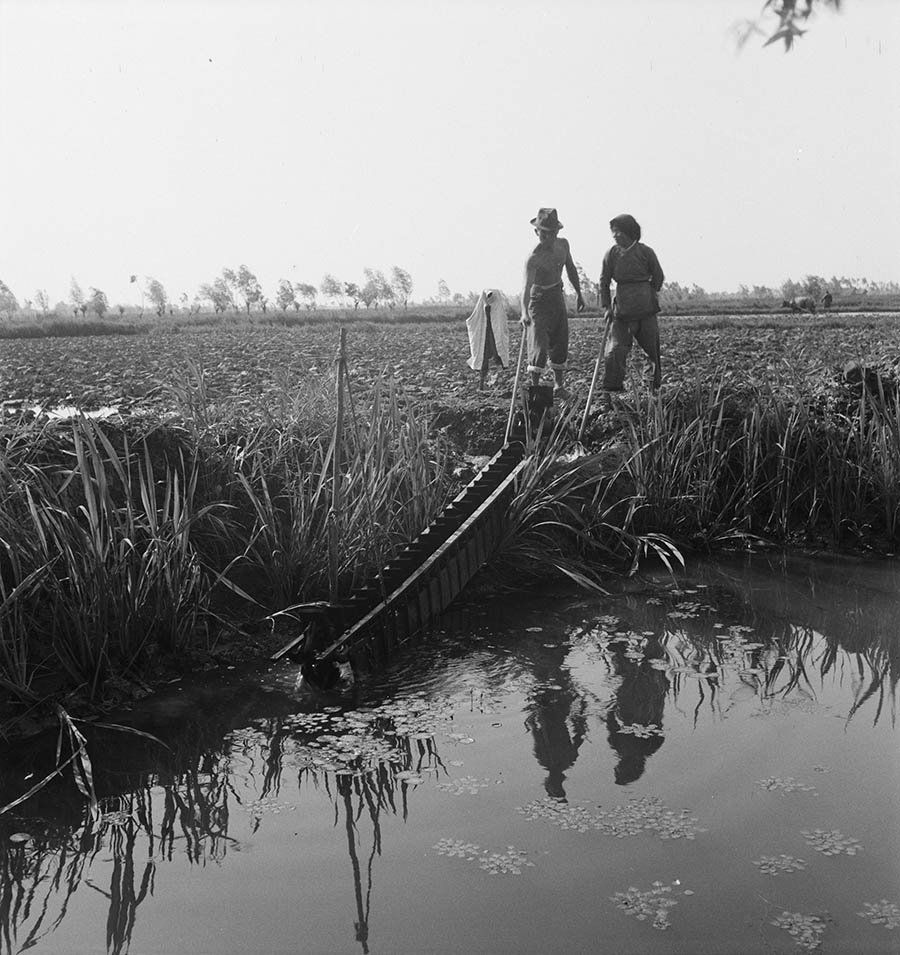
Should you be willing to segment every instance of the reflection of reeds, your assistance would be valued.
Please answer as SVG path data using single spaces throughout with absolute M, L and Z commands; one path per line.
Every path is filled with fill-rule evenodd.
M 831 675 L 841 684 L 848 680 L 853 697 L 847 715 L 848 722 L 867 704 L 874 703 L 873 726 L 882 717 L 885 706 L 889 704 L 892 724 L 896 721 L 896 689 L 900 672 L 900 649 L 892 634 L 870 632 L 850 648 L 806 625 L 786 624 L 770 633 L 759 630 L 753 634 L 752 647 L 744 650 L 734 648 L 718 634 L 703 630 L 694 633 L 687 627 L 662 633 L 661 643 L 669 666 L 670 696 L 675 703 L 686 690 L 695 688 L 698 700 L 694 713 L 695 724 L 702 706 L 717 707 L 724 692 L 730 701 L 755 699 L 764 708 L 781 702 L 814 704 L 818 697 L 817 688 Z
M 26 822 L 31 841 L 19 844 L 8 842 L 9 825 L 3 826 L 0 841 L 0 951 L 5 955 L 28 949 L 62 925 L 76 891 L 84 884 L 107 898 L 106 950 L 114 955 L 128 951 L 140 904 L 153 893 L 160 862 L 171 862 L 177 845 L 181 845 L 190 864 L 202 865 L 208 860 L 222 861 L 228 844 L 228 803 L 231 784 L 228 761 L 201 756 L 202 767 L 187 768 L 162 786 L 162 816 L 154 817 L 154 781 L 146 778 L 133 792 L 100 800 L 94 813 L 87 806 L 79 829 L 55 829 L 35 817 Z M 111 856 L 108 887 L 100 887 L 87 876 L 92 864 L 102 854 Z

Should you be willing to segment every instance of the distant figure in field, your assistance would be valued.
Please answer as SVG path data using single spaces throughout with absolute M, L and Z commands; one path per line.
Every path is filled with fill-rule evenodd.
M 792 312 L 797 313 L 808 312 L 811 314 L 816 314 L 817 309 L 815 301 L 811 296 L 803 296 L 805 297 L 793 298 L 790 300 L 783 300 L 782 308 L 790 308 Z
M 654 250 L 641 242 L 641 227 L 631 215 L 623 214 L 610 220 L 610 229 L 615 243 L 604 256 L 600 281 L 600 294 L 603 320 L 610 324 L 604 358 L 604 373 L 602 385 L 607 406 L 610 393 L 623 391 L 628 355 L 635 339 L 652 364 L 652 389 L 657 390 L 661 383 L 661 368 L 658 318 L 659 306 L 658 295 L 664 280 L 664 274 Z M 614 300 L 610 290 L 613 280 L 616 284 Z
M 833 302 L 833 298 L 832 293 L 829 291 L 824 294 L 822 304 L 823 308 L 827 310 L 831 308 Z
M 555 382 L 553 393 L 555 397 L 566 398 L 564 378 L 568 353 L 568 318 L 563 289 L 562 272 L 564 268 L 576 294 L 576 308 L 579 313 L 585 308 L 578 275 L 567 240 L 557 237 L 561 226 L 556 208 L 539 208 L 537 216 L 530 221 L 540 241 L 526 260 L 521 309 L 521 324 L 529 330 L 528 370 L 532 386 L 538 386 L 543 369 L 549 363 Z
M 480 371 L 479 389 L 484 390 L 489 364 L 494 363 L 506 367 L 509 363 L 508 334 L 506 308 L 502 293 L 495 289 L 485 289 L 480 295 L 473 311 L 466 321 L 470 348 L 470 357 L 467 362 L 470 368 Z

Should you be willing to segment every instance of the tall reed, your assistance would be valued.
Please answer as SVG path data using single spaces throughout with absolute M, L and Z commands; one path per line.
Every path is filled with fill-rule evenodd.
M 334 436 L 332 429 L 310 434 L 303 419 L 294 417 L 263 425 L 229 462 L 235 479 L 230 495 L 236 506 L 255 517 L 247 529 L 247 562 L 269 580 L 276 603 L 325 597 L 328 580 L 328 553 L 324 545 L 329 520 L 337 521 L 339 585 L 344 594 L 372 574 L 437 515 L 449 496 L 448 454 L 428 436 L 427 421 L 403 403 L 393 382 L 378 380 L 364 415 L 353 401 L 342 438 L 341 514 L 331 515 Z
M 784 541 L 801 537 L 842 542 L 877 539 L 897 541 L 900 528 L 900 398 L 874 400 L 866 394 L 842 410 L 826 407 L 816 398 L 775 393 L 759 385 L 736 392 L 722 377 L 708 386 L 700 386 L 665 397 L 634 398 L 625 410 L 624 434 L 630 453 L 628 471 L 642 504 L 643 520 L 678 539 L 710 544 L 740 535 L 758 535 Z
M 1 584 L 7 592 L 1 678 L 26 688 L 43 652 L 66 671 L 70 679 L 94 696 L 111 668 L 127 674 L 151 646 L 176 651 L 188 642 L 207 606 L 209 586 L 190 538 L 198 521 L 216 521 L 214 505 L 195 505 L 196 470 L 187 465 L 167 468 L 164 478 L 157 483 L 146 443 L 140 453 L 133 452 L 126 437 L 119 451 L 96 423 L 80 416 L 72 421 L 68 433 L 69 447 L 56 466 L 26 467 L 14 475 L 7 462 L 3 472 L 6 493 L 0 509 L 0 541 L 8 553 L 17 555 L 7 566 L 10 583 Z M 10 660 L 19 664 L 15 671 L 8 667 Z
M 497 549 L 495 571 L 498 581 L 520 587 L 523 581 L 547 580 L 561 574 L 588 588 L 601 589 L 604 574 L 635 570 L 642 558 L 651 553 L 670 566 L 681 561 L 681 555 L 669 539 L 653 530 L 637 531 L 637 504 L 623 462 L 611 462 L 602 455 L 572 453 L 572 437 L 578 430 L 581 410 L 573 406 L 545 428 L 543 424 L 534 440 L 519 479 L 515 494 L 508 508 L 504 532 Z
M 347 593 L 425 527 L 447 500 L 450 485 L 446 454 L 429 438 L 427 420 L 413 413 L 391 381 L 379 381 L 361 408 L 352 392 L 342 445 L 340 514 L 332 514 L 334 419 L 327 406 L 328 376 L 307 383 L 305 394 L 250 408 L 245 398 L 214 398 L 201 367 L 180 384 L 182 418 L 179 423 L 131 437 L 129 431 L 78 416 L 68 424 L 4 433 L 0 458 L 0 685 L 24 700 L 36 699 L 36 678 L 61 669 L 67 682 L 95 698 L 111 675 L 137 675 L 154 655 L 204 647 L 220 628 L 224 594 L 238 595 L 226 610 L 233 616 L 261 615 L 328 596 L 327 528 L 336 521 L 339 544 L 340 593 Z

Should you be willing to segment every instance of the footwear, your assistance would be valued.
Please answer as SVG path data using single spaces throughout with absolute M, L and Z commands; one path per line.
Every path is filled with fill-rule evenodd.
M 569 393 L 564 385 L 556 384 L 553 389 L 553 395 L 554 399 L 565 400 L 569 397 Z

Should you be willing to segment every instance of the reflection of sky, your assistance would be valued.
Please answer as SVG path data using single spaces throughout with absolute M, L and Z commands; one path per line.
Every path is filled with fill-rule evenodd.
M 785 579 L 754 566 L 739 578 L 720 566 L 673 591 L 671 585 L 604 601 L 578 597 L 495 599 L 478 613 L 460 612 L 440 644 L 422 645 L 382 677 L 361 679 L 363 697 L 349 715 L 337 707 L 314 709 L 297 699 L 291 670 L 280 668 L 199 691 L 177 690 L 155 704 L 156 731 L 172 744 L 173 755 L 105 733 L 95 764 L 103 817 L 90 826 L 83 812 L 53 815 L 62 793 L 81 806 L 71 782 L 0 820 L 1 902 L 36 890 L 40 905 L 0 908 L 15 914 L 18 946 L 36 928 L 42 952 L 101 951 L 108 917 L 116 949 L 175 951 L 297 951 L 360 950 L 428 951 L 436 936 L 452 951 L 477 950 L 492 931 L 549 952 L 564 929 L 571 951 L 589 951 L 599 911 L 617 892 L 679 878 L 702 905 L 681 896 L 669 916 L 685 937 L 719 938 L 721 951 L 741 951 L 763 931 L 774 948 L 779 938 L 761 901 L 773 892 L 759 862 L 764 856 L 802 858 L 806 866 L 777 876 L 776 891 L 797 910 L 834 912 L 825 946 L 840 951 L 842 935 L 869 940 L 862 904 L 896 895 L 900 842 L 896 796 L 900 783 L 890 676 L 898 652 L 884 636 L 892 599 L 877 572 L 867 583 L 877 599 L 862 599 L 851 573 L 837 589 L 827 567 Z M 611 907 L 602 920 L 614 951 L 639 951 L 635 926 Z M 860 845 L 858 854 L 825 857 L 802 832 L 837 832 L 832 845 Z M 4 759 L 3 800 L 21 781 Z M 9 843 L 4 837 L 17 830 L 33 836 L 28 844 Z M 581 830 L 562 829 L 565 819 L 581 820 Z M 467 916 L 450 918 L 447 898 Z M 50 930 L 65 905 L 63 925 Z

